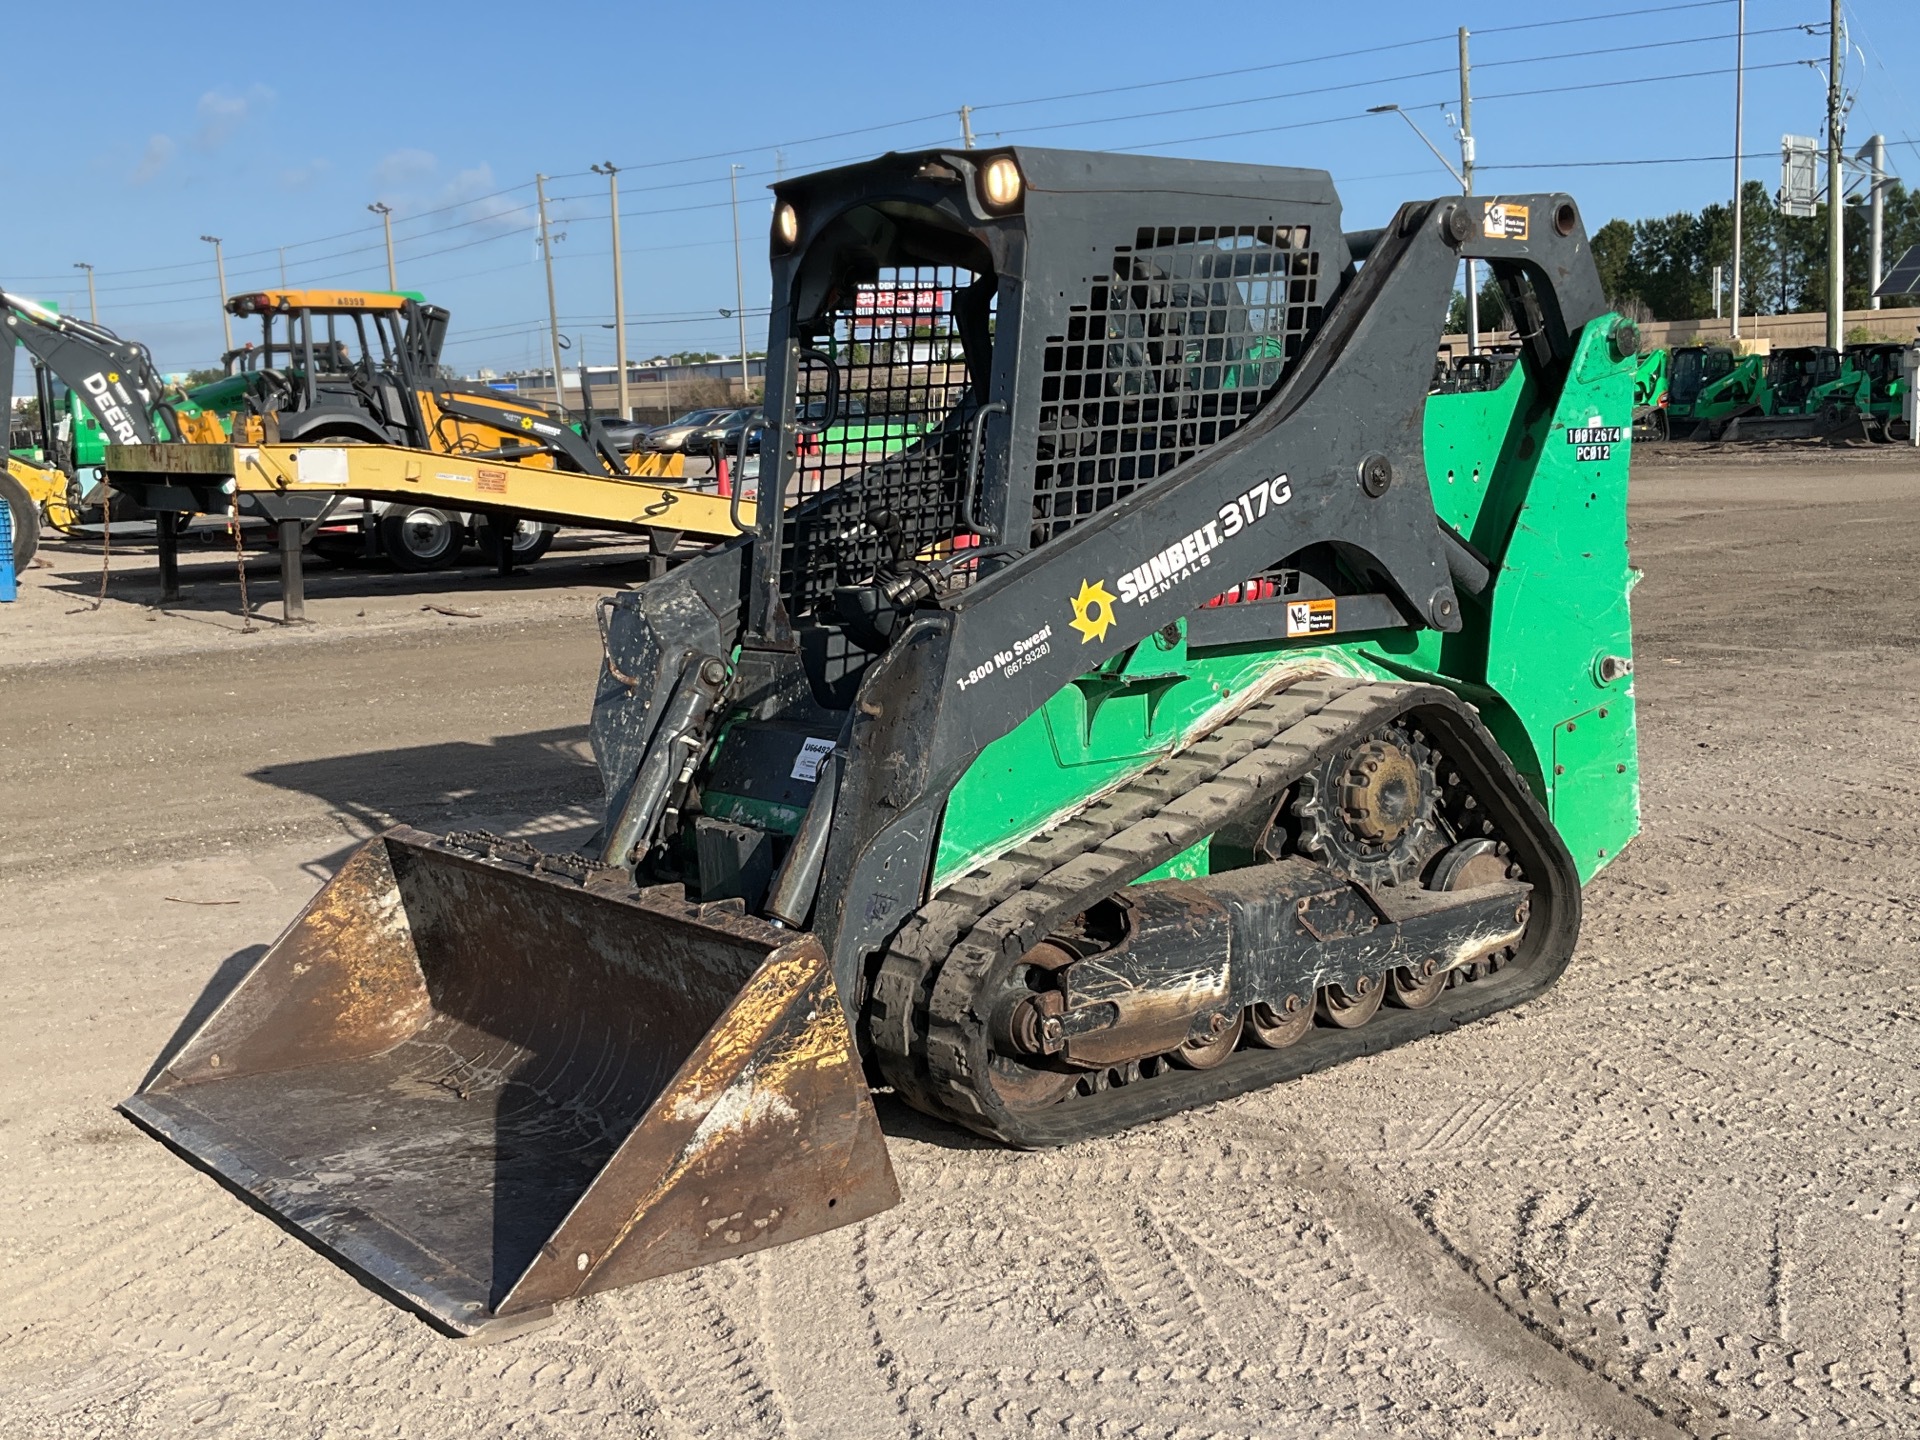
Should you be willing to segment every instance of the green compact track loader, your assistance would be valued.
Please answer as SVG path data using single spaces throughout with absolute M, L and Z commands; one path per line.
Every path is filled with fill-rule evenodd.
M 1670 439 L 1669 417 L 1667 411 L 1670 401 L 1668 372 L 1671 352 L 1663 347 L 1649 351 L 1640 357 L 1635 375 L 1633 405 L 1634 438 L 1660 440 Z
M 796 1239 L 876 1213 L 898 1200 L 870 1090 L 1013 1147 L 1080 1142 L 1451 1029 L 1540 995 L 1567 966 L 1579 932 L 1582 885 L 1637 833 L 1637 773 L 1625 513 L 1638 334 L 1607 309 L 1576 204 L 1555 193 L 1408 202 L 1383 229 L 1346 233 L 1331 177 L 1318 171 L 1013 147 L 897 154 L 775 186 L 764 472 L 750 533 L 602 605 L 604 656 L 591 711 L 605 822 L 585 854 L 554 855 L 487 834 L 392 830 L 364 846 L 122 1109 L 319 1248 L 453 1333 L 509 1326 L 567 1299 Z M 1468 256 L 1497 276 L 1521 342 L 1517 365 L 1491 390 L 1429 393 L 1454 275 Z M 864 413 L 927 417 L 907 448 L 827 448 L 813 437 L 857 399 Z

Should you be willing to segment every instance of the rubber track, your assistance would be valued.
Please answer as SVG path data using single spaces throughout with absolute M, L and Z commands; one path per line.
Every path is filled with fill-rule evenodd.
M 1258 702 L 1196 744 L 1162 761 L 1053 829 L 956 880 L 913 915 L 897 933 L 875 975 L 867 1019 L 868 1037 L 882 1075 L 915 1107 L 1011 1145 L 1047 1146 L 1100 1135 L 1355 1058 L 1520 1002 L 1556 979 L 1566 955 L 1451 990 L 1429 1011 L 1383 1011 L 1365 1026 L 1349 1031 L 1318 1027 L 1299 1043 L 1282 1051 L 1243 1049 L 1217 1070 L 1170 1072 L 1041 1109 L 1009 1113 L 982 1095 L 976 1076 L 984 1019 L 971 1008 L 979 988 L 1002 958 L 1022 954 L 1068 916 L 1198 843 L 1244 806 L 1272 799 L 1337 742 L 1358 739 L 1420 702 L 1454 698 L 1429 686 L 1332 678 L 1299 682 Z M 1522 782 L 1503 765 L 1516 790 Z

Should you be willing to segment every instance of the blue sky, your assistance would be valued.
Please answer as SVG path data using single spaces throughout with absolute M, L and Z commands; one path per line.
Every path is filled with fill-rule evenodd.
M 971 103 L 981 144 L 1005 141 L 1327 167 L 1340 185 L 1350 229 L 1379 223 L 1401 199 L 1447 192 L 1453 183 L 1404 122 L 1366 107 L 1400 103 L 1451 157 L 1457 25 L 1473 29 L 1474 121 L 1483 191 L 1568 188 L 1591 223 L 1695 207 L 1730 192 L 1730 160 L 1612 164 L 1731 155 L 1734 0 L 1647 7 L 1647 0 L 1233 7 L 1110 2 L 1096 6 L 978 0 L 961 9 L 874 3 L 682 7 L 469 3 L 456 7 L 399 4 L 253 8 L 224 26 L 194 22 L 206 12 L 106 3 L 81 22 L 55 5 L 16 6 L 8 21 L 11 136 L 3 158 L 9 221 L 0 233 L 0 286 L 86 314 L 81 260 L 95 265 L 102 321 L 150 345 L 163 371 L 214 363 L 222 343 L 209 233 L 224 238 L 231 289 L 278 282 L 282 247 L 290 283 L 384 288 L 386 271 L 375 200 L 393 206 L 400 281 L 454 311 L 448 359 L 466 371 L 537 364 L 544 353 L 545 291 L 533 233 L 533 174 L 548 173 L 561 321 L 597 364 L 613 358 L 607 191 L 591 162 L 619 164 L 631 354 L 734 347 L 734 277 L 727 166 L 740 163 L 747 307 L 765 309 L 766 182 L 900 147 L 956 143 L 958 106 Z M 1827 40 L 1793 28 L 1826 20 L 1820 0 L 1748 0 L 1748 175 L 1777 185 L 1780 133 L 1821 133 L 1824 77 L 1798 61 L 1826 56 Z M 1884 131 L 1893 170 L 1920 181 L 1920 43 L 1911 0 L 1853 0 L 1849 145 Z

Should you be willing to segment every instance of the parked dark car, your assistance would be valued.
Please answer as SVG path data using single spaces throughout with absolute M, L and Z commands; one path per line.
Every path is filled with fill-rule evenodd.
M 648 433 L 648 427 L 629 419 L 611 418 L 601 420 L 601 426 L 613 448 L 620 453 L 630 453 Z
M 743 430 L 747 432 L 747 454 L 758 454 L 764 423 L 764 414 L 760 406 L 731 411 L 689 438 L 685 447 L 689 454 L 702 455 L 710 454 L 717 443 L 731 456 L 736 453 Z
M 696 410 L 648 431 L 641 443 L 648 450 L 667 452 L 682 452 L 686 450 L 688 439 L 703 429 L 734 413 L 732 407 L 716 407 Z

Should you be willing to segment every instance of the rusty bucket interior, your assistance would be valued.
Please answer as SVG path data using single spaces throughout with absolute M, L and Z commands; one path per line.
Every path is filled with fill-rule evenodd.
M 543 1311 L 557 1301 L 818 1233 L 889 1208 L 899 1196 L 825 955 L 816 941 L 757 922 L 400 828 L 360 849 L 206 1021 L 121 1110 L 349 1268 L 458 1334 Z

